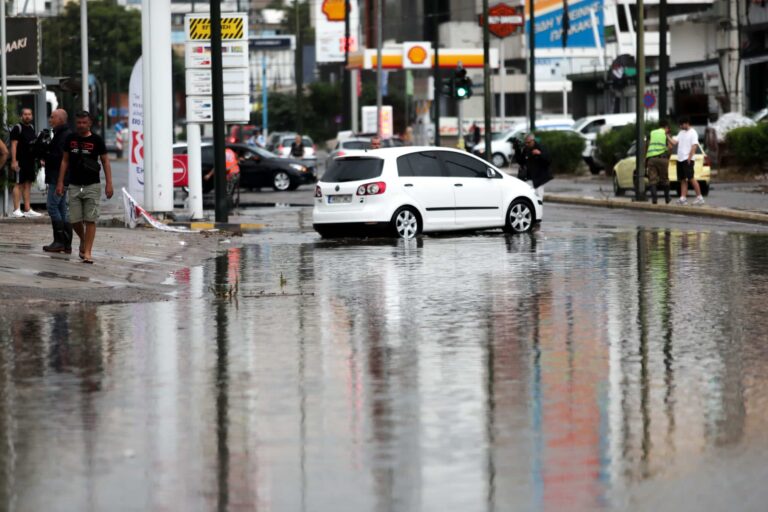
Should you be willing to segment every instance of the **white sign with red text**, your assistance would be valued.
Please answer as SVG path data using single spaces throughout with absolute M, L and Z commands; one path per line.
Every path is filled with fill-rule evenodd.
M 131 74 L 129 85 L 129 170 L 128 189 L 131 195 L 143 203 L 144 193 L 144 153 L 143 138 L 144 134 L 143 119 L 142 70 L 142 61 L 141 56 L 135 64 Z

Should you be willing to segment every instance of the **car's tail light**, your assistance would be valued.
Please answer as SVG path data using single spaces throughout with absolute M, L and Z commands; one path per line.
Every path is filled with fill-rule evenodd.
M 319 198 L 323 197 L 322 196 L 322 191 L 320 186 L 316 186 L 315 193 L 314 197 Z
M 357 196 L 370 195 L 378 195 L 383 194 L 386 190 L 386 182 L 376 182 L 359 186 L 357 190 Z
M 345 154 L 345 152 L 344 151 L 340 151 L 336 154 L 335 158 L 344 156 Z
M 231 136 L 228 138 L 228 142 L 231 144 L 233 144 L 237 142 L 237 140 L 235 136 Z

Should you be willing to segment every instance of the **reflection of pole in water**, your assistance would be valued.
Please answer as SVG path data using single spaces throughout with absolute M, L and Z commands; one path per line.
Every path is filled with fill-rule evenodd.
M 664 339 L 663 349 L 665 374 L 664 380 L 665 386 L 664 402 L 665 406 L 665 414 L 667 418 L 667 444 L 670 449 L 674 449 L 674 440 L 675 422 L 673 397 L 674 385 L 674 369 L 673 365 L 674 359 L 672 343 L 673 333 L 671 290 L 672 285 L 671 272 L 671 234 L 670 230 L 664 230 L 664 252 L 663 250 L 665 277 L 660 304 L 662 309 L 661 316 Z
M 3 485 L 0 491 L 0 506 L 5 510 L 13 510 L 14 506 L 13 498 L 15 494 L 16 446 L 14 428 L 16 421 L 14 416 L 15 404 L 15 386 L 12 378 L 14 362 L 13 349 L 10 332 L 10 325 L 0 331 L 0 406 L 2 410 L 0 417 L 0 468 L 4 477 Z
M 222 512 L 228 511 L 229 450 L 228 445 L 228 321 L 227 302 L 222 299 L 216 299 L 216 306 L 216 383 L 217 443 L 218 469 L 217 473 L 218 495 L 217 509 Z M 216 258 L 215 267 L 215 279 L 216 285 L 221 285 L 227 281 L 228 261 L 226 254 Z
M 650 439 L 650 419 L 649 410 L 650 388 L 648 365 L 648 323 L 645 296 L 648 292 L 646 255 L 647 247 L 646 233 L 644 229 L 638 229 L 636 250 L 637 260 L 638 296 L 638 322 L 640 338 L 639 352 L 640 358 L 640 372 L 642 428 L 642 450 L 643 474 L 647 473 L 651 446 Z

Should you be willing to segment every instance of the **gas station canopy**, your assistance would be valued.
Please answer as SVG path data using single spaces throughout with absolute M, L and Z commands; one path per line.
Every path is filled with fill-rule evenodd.
M 382 68 L 387 69 L 431 69 L 434 65 L 434 56 L 430 43 L 404 43 L 400 45 L 388 46 L 382 49 Z M 444 69 L 455 69 L 460 62 L 464 68 L 484 68 L 483 48 L 477 49 L 457 48 L 441 48 L 439 52 L 439 68 Z M 377 49 L 364 49 L 356 52 L 350 52 L 348 69 L 363 69 L 367 70 L 376 69 L 377 65 Z M 499 66 L 498 49 L 490 49 L 489 60 L 490 68 L 496 70 Z

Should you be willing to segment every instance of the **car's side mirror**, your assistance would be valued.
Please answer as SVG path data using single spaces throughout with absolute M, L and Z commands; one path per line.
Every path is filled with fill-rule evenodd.
M 496 172 L 493 169 L 489 168 L 486 170 L 486 174 L 487 178 L 491 179 L 495 177 L 496 176 Z

